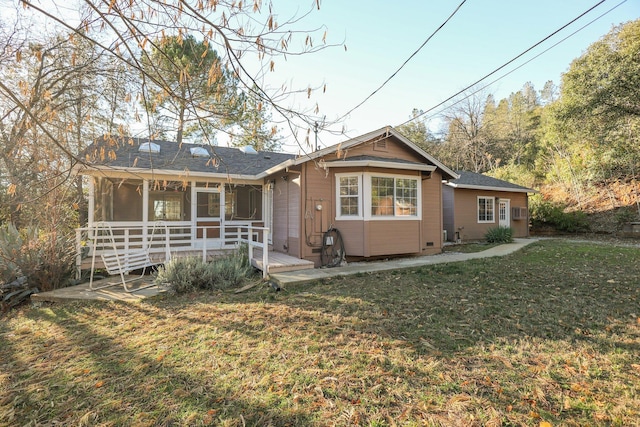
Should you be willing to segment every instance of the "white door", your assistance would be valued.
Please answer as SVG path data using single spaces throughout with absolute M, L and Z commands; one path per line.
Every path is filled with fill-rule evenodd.
M 510 200 L 506 199 L 500 199 L 499 204 L 499 226 L 504 227 L 510 227 Z
M 222 226 L 222 219 L 224 203 L 224 194 L 217 188 L 212 188 L 206 189 L 198 187 L 195 191 L 195 210 L 196 238 L 200 244 L 205 244 L 204 240 L 206 239 L 206 244 L 208 248 L 218 247 L 222 244 L 223 238 L 221 230 Z

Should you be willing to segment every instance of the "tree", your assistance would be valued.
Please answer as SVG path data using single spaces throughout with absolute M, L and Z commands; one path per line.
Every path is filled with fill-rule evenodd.
M 232 134 L 231 145 L 238 147 L 247 146 L 251 146 L 258 151 L 279 151 L 281 147 L 278 135 L 278 129 L 276 125 L 269 125 L 271 115 L 267 112 L 267 108 L 256 94 L 256 87 L 248 95 L 244 97 L 244 104 L 241 109 L 243 113 L 239 121 L 236 125 L 237 131 Z
M 494 158 L 490 151 L 491 138 L 488 138 L 484 114 L 487 103 L 487 99 L 492 100 L 485 92 L 471 89 L 468 93 L 463 94 L 462 100 L 456 103 L 444 116 L 448 129 L 446 140 L 446 151 L 449 155 L 449 163 L 455 165 L 455 169 L 465 169 L 480 173 L 490 169 L 494 164 Z
M 427 152 L 436 156 L 437 158 L 437 148 L 438 140 L 428 128 L 427 123 L 424 119 L 420 119 L 424 114 L 423 110 L 413 109 L 412 112 L 410 121 L 397 127 L 398 131 L 414 143 Z
M 177 143 L 181 143 L 184 136 L 195 135 L 202 139 L 212 141 L 215 129 L 223 129 L 241 120 L 245 96 L 238 88 L 238 81 L 229 70 L 224 68 L 220 59 L 209 43 L 196 41 L 194 35 L 183 36 L 173 36 L 162 39 L 152 48 L 150 53 L 143 51 L 141 61 L 147 96 L 144 101 L 157 126 L 155 133 L 164 135 L 169 129 L 175 129 Z
M 640 166 L 640 144 L 637 137 L 640 126 L 640 36 L 640 19 L 614 28 L 600 40 L 592 44 L 583 55 L 572 62 L 568 71 L 563 77 L 559 99 L 548 107 L 549 117 L 546 123 L 546 146 L 564 146 L 566 162 L 574 165 L 575 179 L 583 186 L 590 182 L 626 178 L 637 179 Z M 560 134 L 562 144 L 552 136 Z
M 80 1 L 80 7 L 70 9 L 60 0 L 53 0 L 45 6 L 30 0 L 22 0 L 12 22 L 0 22 L 0 185 L 1 211 L 20 224 L 20 213 L 30 206 L 37 208 L 38 194 L 52 194 L 49 190 L 63 188 L 74 163 L 85 161 L 77 155 L 83 142 L 90 142 L 92 133 L 128 133 L 127 125 L 134 124 L 137 133 L 153 134 L 151 106 L 167 114 L 169 102 L 174 104 L 182 133 L 207 136 L 233 118 L 189 92 L 190 88 L 203 87 L 202 79 L 183 62 L 169 59 L 167 54 L 157 66 L 148 61 L 153 52 L 162 52 L 164 48 L 182 49 L 186 40 L 198 40 L 192 45 L 203 48 L 204 57 L 198 57 L 195 48 L 189 62 L 216 64 L 208 68 L 207 91 L 221 96 L 220 102 L 243 105 L 242 92 L 254 94 L 255 100 L 293 130 L 306 127 L 314 121 L 308 110 L 288 108 L 285 103 L 289 94 L 303 92 L 313 95 L 314 88 L 267 84 L 266 76 L 275 76 L 275 61 L 288 55 L 304 55 L 326 48 L 326 29 L 322 27 L 311 31 L 301 30 L 300 24 L 305 16 L 320 7 L 320 1 L 310 1 L 308 12 L 285 19 L 278 15 L 271 3 L 220 0 L 194 3 L 172 0 L 160 3 L 148 0 L 102 2 Z M 98 60 L 89 66 L 78 52 L 80 46 L 88 52 L 97 52 Z M 239 92 L 218 90 L 221 76 L 232 80 Z M 62 35 L 54 44 L 48 30 Z M 127 79 L 133 75 L 140 76 L 139 86 Z M 66 54 L 58 55 L 57 48 L 70 47 Z M 32 190 L 34 182 L 40 183 L 41 193 Z M 185 115 L 180 119 L 180 108 L 184 108 Z M 146 131 L 139 129 L 146 120 Z M 50 171 L 53 175 L 45 176 L 43 170 Z M 83 84 L 72 92 L 71 86 Z M 139 108 L 131 107 L 131 99 Z
M 568 71 L 562 78 L 562 95 L 568 109 L 567 113 L 572 115 L 583 114 L 593 114 L 604 117 L 607 122 L 622 117 L 633 116 L 640 117 L 640 19 L 615 27 L 600 40 L 592 44 L 583 55 L 572 62 Z

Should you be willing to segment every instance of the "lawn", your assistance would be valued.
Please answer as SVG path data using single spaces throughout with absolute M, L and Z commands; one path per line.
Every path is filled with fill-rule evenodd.
M 317 425 L 408 426 L 436 425 L 529 426 L 640 425 L 640 248 L 546 240 L 504 257 L 353 276 L 290 287 L 278 293 L 264 285 L 246 293 L 197 293 L 176 297 L 167 296 L 134 304 L 116 303 L 57 304 L 22 309 L 0 320 L 0 425 L 149 426 L 313 426 Z

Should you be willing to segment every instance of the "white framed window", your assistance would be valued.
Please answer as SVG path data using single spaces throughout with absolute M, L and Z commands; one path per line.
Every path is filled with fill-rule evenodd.
M 495 207 L 495 197 L 490 197 L 478 196 L 477 201 L 477 215 L 478 223 L 494 223 L 495 221 L 494 217 Z
M 420 178 L 416 176 L 398 175 L 365 172 L 360 174 L 348 173 L 336 174 L 336 220 L 412 220 L 421 219 L 421 191 Z
M 341 220 L 350 219 L 362 219 L 362 194 L 363 190 L 362 185 L 362 175 L 356 174 L 336 174 L 336 210 L 336 218 Z
M 400 177 L 371 175 L 371 217 L 418 217 L 418 179 L 411 177 Z

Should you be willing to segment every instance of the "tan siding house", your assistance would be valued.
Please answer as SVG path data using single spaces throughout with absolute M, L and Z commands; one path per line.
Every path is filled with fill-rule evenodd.
M 242 236 L 257 239 L 273 251 L 322 265 L 327 249 L 343 247 L 348 259 L 440 253 L 443 242 L 443 180 L 454 180 L 459 176 L 389 126 L 303 156 L 221 147 L 202 146 L 133 138 L 104 138 L 93 143 L 85 152 L 85 164 L 78 168 L 78 173 L 87 176 L 89 200 L 89 224 L 77 232 L 90 233 L 99 224 L 108 224 L 121 233 L 117 237 L 122 247 L 148 247 L 160 251 L 205 251 L 233 247 Z M 164 229 L 164 241 L 154 246 L 149 237 L 159 221 Z
M 538 193 L 535 190 L 484 175 L 465 171 L 458 171 L 459 178 L 446 181 L 442 186 L 443 196 L 443 227 L 445 231 L 447 240 L 452 241 L 482 240 L 489 229 L 500 226 L 513 228 L 513 237 L 528 237 L 529 233 L 528 198 L 528 193 Z

